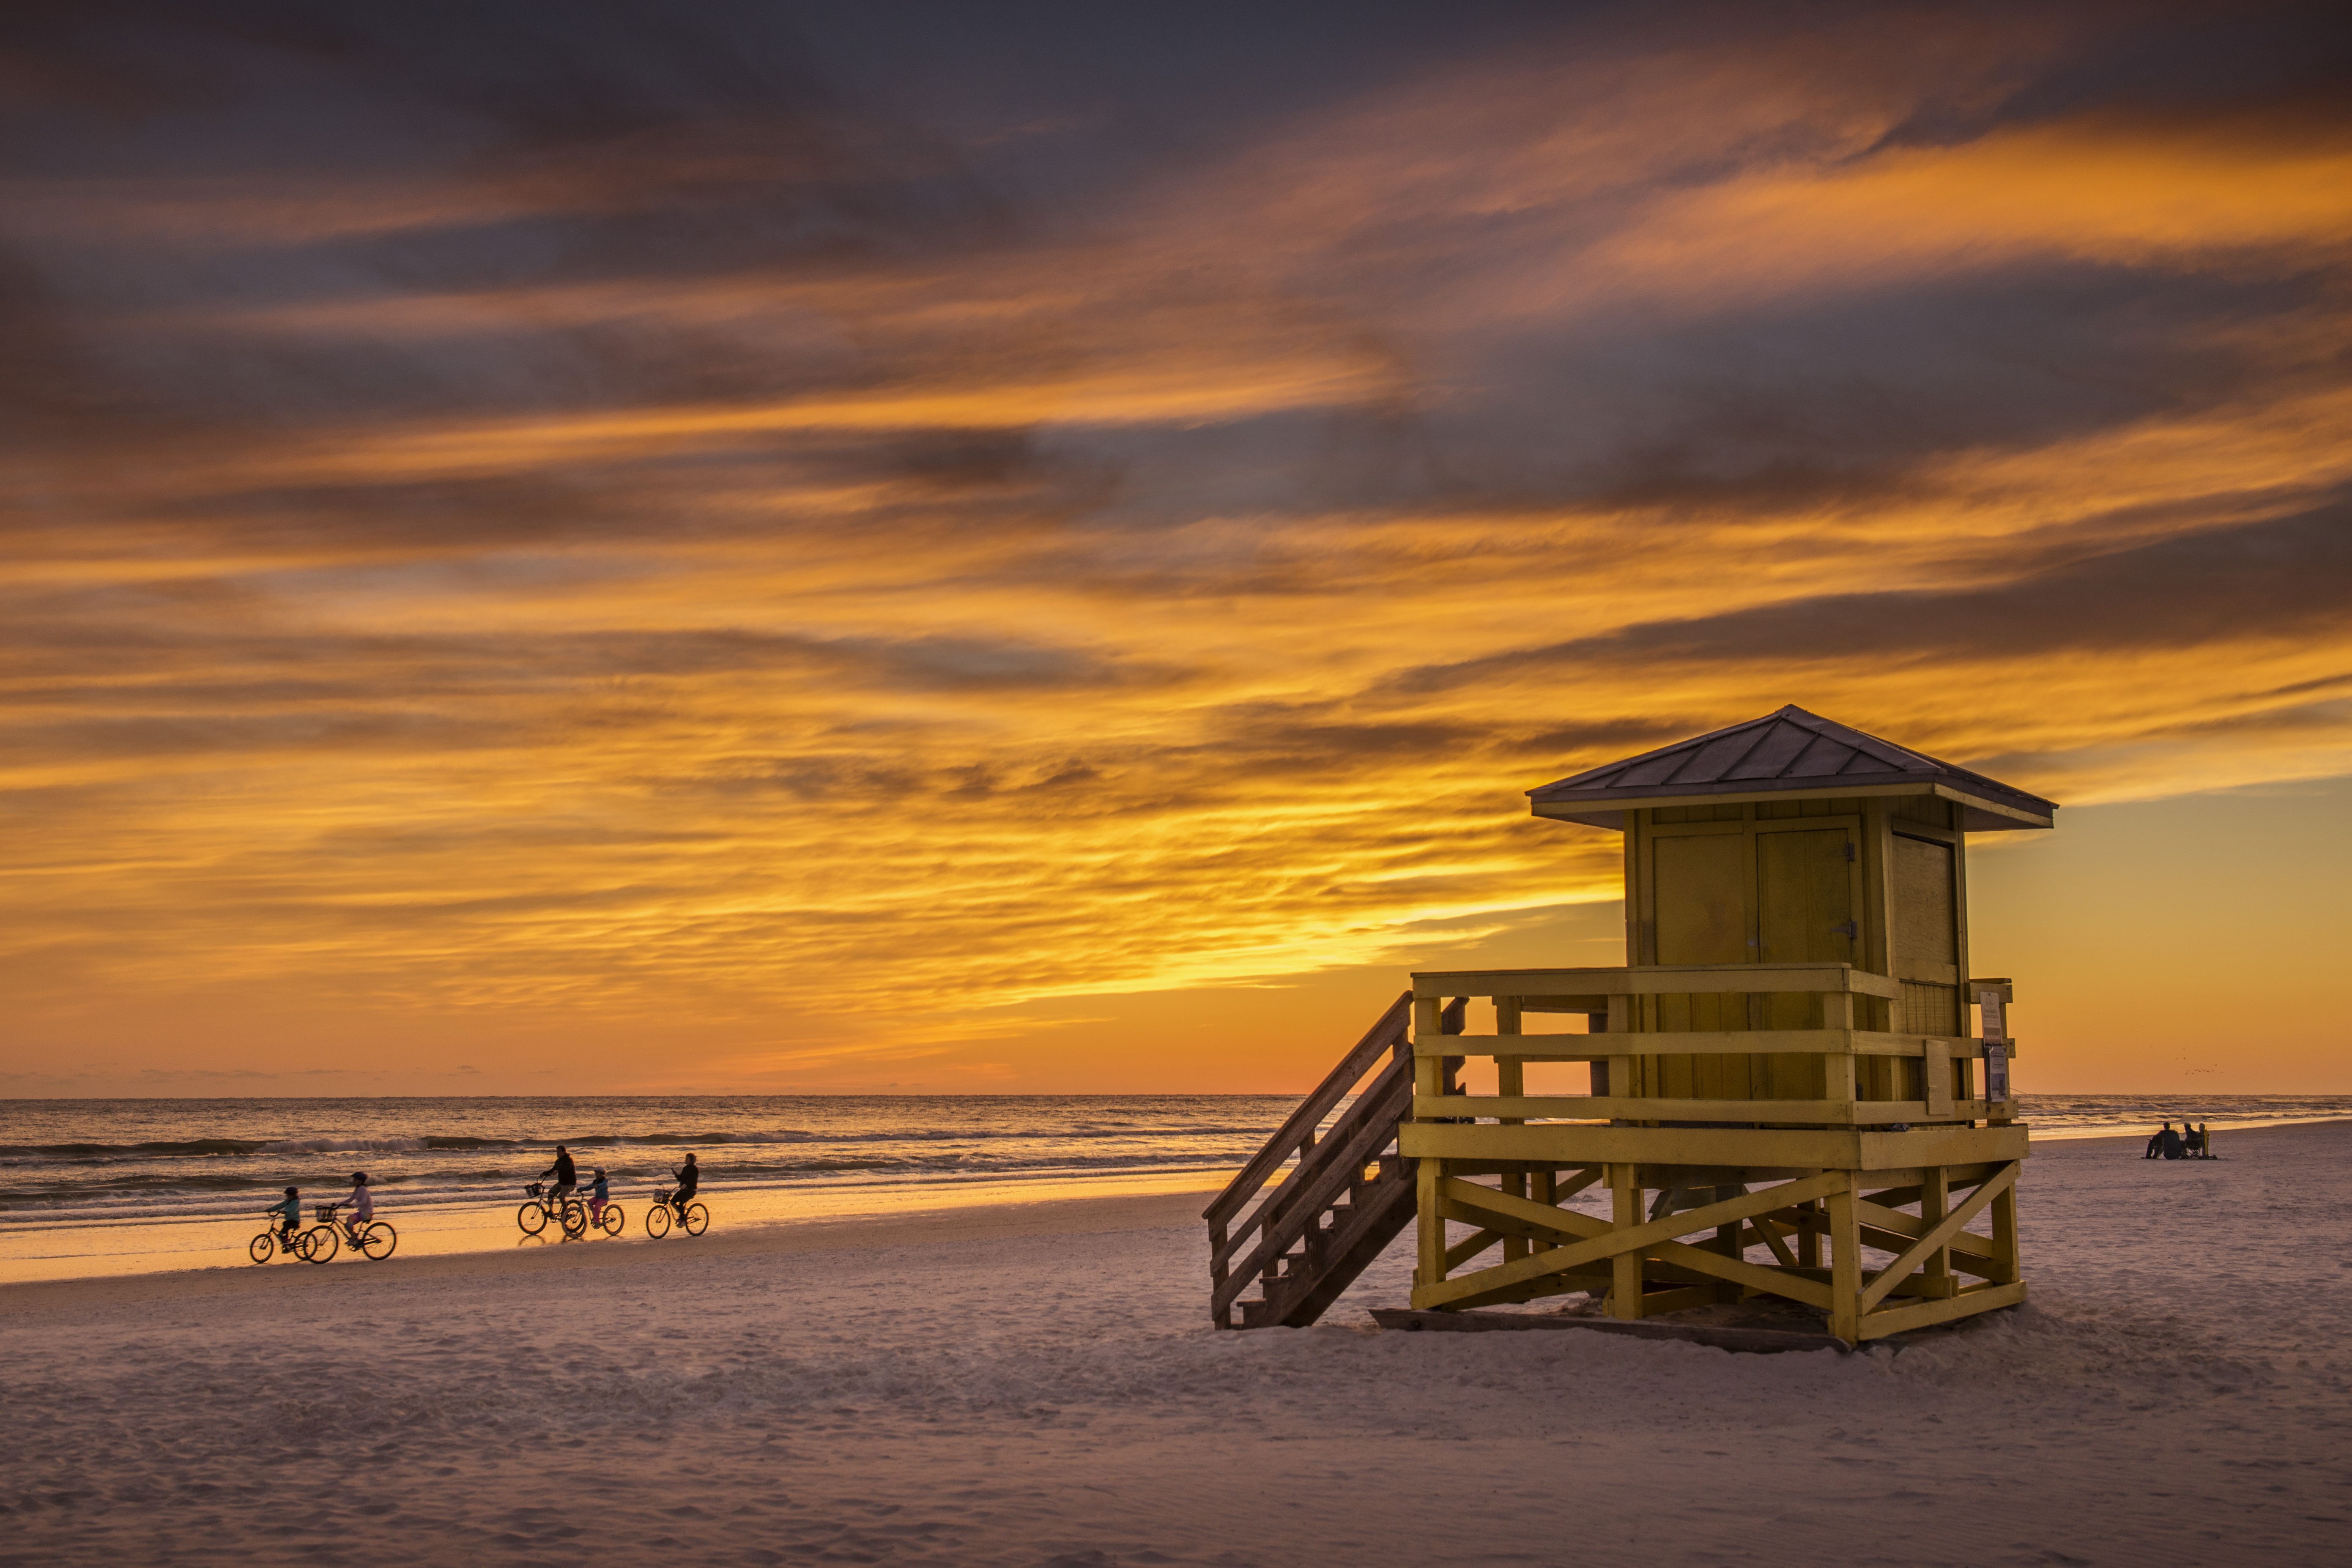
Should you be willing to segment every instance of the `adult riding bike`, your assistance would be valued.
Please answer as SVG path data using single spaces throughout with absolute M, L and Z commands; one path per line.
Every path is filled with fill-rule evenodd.
M 674 1215 L 688 1235 L 698 1237 L 707 1229 L 709 1216 L 707 1209 L 699 1201 L 689 1201 L 684 1205 L 681 1212 L 673 1201 L 673 1189 L 658 1190 L 652 1207 L 647 1212 L 645 1223 L 648 1236 L 656 1238 L 666 1236 L 670 1229 Z
M 554 1220 L 567 1238 L 578 1239 L 584 1235 L 588 1221 L 586 1205 L 571 1193 L 558 1194 L 548 1192 L 543 1184 L 535 1182 L 526 1186 L 527 1200 L 517 1210 L 517 1222 L 520 1229 L 528 1236 L 540 1236 L 551 1220 Z

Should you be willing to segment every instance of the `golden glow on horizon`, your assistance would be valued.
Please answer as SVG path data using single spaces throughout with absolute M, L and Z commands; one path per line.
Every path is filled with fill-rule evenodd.
M 919 1068 L 929 1088 L 1258 1087 L 1308 1081 L 1353 1018 L 1267 1027 L 1255 1083 L 1178 1064 L 1087 1078 L 1066 1044 L 1158 1028 L 1133 994 L 1445 963 L 1615 893 L 1616 840 L 1528 821 L 1520 790 L 1791 700 L 2078 805 L 2352 773 L 2352 639 L 2315 513 L 2352 480 L 2345 265 L 2352 246 L 2352 146 L 2284 124 L 2061 116 L 1923 145 L 1898 138 L 1931 74 L 1882 34 L 1875 75 L 1838 51 L 1465 67 L 1286 123 L 1240 155 L 1140 180 L 1085 223 L 1038 224 L 966 252 L 454 286 L 357 270 L 335 245 L 627 210 L 679 172 L 656 151 L 554 175 L 12 182 L 7 231 L 48 256 L 161 244 L 287 275 L 283 289 L 142 300 L 88 330 L 110 353 L 345 355 L 421 389 L 372 405 L 328 378 L 233 415 L 74 422 L 51 447 L 0 457 L 26 508 L 10 572 L 1 777 L 24 823 L 0 856 L 19 1092 L 171 1071 L 290 1074 L 338 1025 L 414 1045 L 422 1077 L 512 1046 L 538 1072 L 580 1041 L 601 1087 L 868 1088 Z M 2191 390 L 1886 437 L 1881 449 L 1714 472 L 1775 410 L 1721 421 L 1603 377 L 1526 439 L 1552 384 L 1512 358 L 1533 333 L 1572 367 L 1685 331 L 1745 377 L 1744 323 L 1820 310 L 1824 339 L 1972 311 L 1937 291 L 2090 267 L 2116 289 L 2324 278 L 2272 310 L 2181 320 L 2126 300 L 2111 341 L 2228 361 Z M 1942 63 L 1995 89 L 2062 38 L 1958 31 Z M 1915 370 L 1995 405 L 2031 338 Z M 1872 429 L 1897 353 L 1852 378 L 1853 425 Z M 1629 459 L 1682 419 L 1700 433 L 1685 468 Z M 2272 531 L 2237 551 L 2198 552 L 2229 529 Z M 1906 300 L 1848 329 L 1832 314 Z

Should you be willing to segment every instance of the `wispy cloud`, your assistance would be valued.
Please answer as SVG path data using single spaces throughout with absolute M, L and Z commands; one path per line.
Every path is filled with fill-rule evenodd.
M 1406 39 L 1229 123 L 1107 121 L 1021 77 L 1003 101 L 910 102 L 846 21 L 791 34 L 768 6 L 584 7 L 564 23 L 440 7 L 400 26 L 332 6 L 51 10 L 17 40 L 0 168 L 0 475 L 12 497 L 0 601 L 0 973 L 35 1033 L 146 997 L 148 1024 L 281 990 L 321 1009 L 459 1020 L 562 1015 L 723 1026 L 729 1073 L 829 1071 L 844 1058 L 1000 1065 L 1023 1048 L 1008 1005 L 1405 959 L 1612 889 L 1614 849 L 1525 822 L 1526 786 L 1793 700 L 2075 802 L 2326 774 L 2352 767 L 2347 271 L 2352 249 L 2352 122 L 2317 82 L 2344 64 L 2297 15 L 1842 9 L 1802 27 L 1735 8 L 1704 29 L 1610 8 L 1421 58 Z M 2247 45 L 2204 72 L 2188 69 L 2221 26 Z

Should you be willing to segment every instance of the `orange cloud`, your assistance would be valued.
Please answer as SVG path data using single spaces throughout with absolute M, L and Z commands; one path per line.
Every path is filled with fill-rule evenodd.
M 858 1062 L 1031 1086 L 1162 1026 L 1131 994 L 1360 976 L 1531 941 L 1615 891 L 1615 844 L 1528 823 L 1521 788 L 1792 700 L 2083 805 L 2352 772 L 2344 280 L 2352 153 L 2329 123 L 2304 135 L 2216 110 L 2130 117 L 2097 103 L 2011 119 L 2001 106 L 2083 32 L 1960 19 L 1701 47 L 1632 31 L 1590 49 L 1446 64 L 1135 174 L 1073 210 L 981 200 L 934 138 L 845 138 L 763 163 L 727 133 L 517 148 L 460 173 L 13 178 L 8 228 L 41 292 L 12 395 L 37 415 L 0 455 L 17 509 L 0 612 L 5 973 L 24 1027 L 54 1048 L 294 1052 L 277 1013 L 465 1039 L 584 1037 L 599 1086 L 647 1082 L 635 1043 L 689 1030 L 701 1081 L 856 1085 Z M 1295 1019 L 1218 1048 L 1305 1068 Z M 1171 1064 L 1169 1084 L 1244 1087 Z

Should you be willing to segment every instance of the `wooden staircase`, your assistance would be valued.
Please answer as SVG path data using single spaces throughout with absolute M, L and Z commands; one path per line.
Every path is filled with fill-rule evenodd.
M 1204 1212 L 1210 1235 L 1213 1320 L 1219 1329 L 1311 1325 L 1409 1224 L 1416 1212 L 1413 1166 L 1394 1150 L 1398 1125 L 1411 1114 L 1413 1088 L 1411 992 L 1401 995 Z M 1466 1006 L 1457 999 L 1441 1015 L 1444 1033 L 1461 1033 Z M 1353 1090 L 1357 1097 L 1325 1129 L 1322 1123 Z M 1240 1299 L 1254 1283 L 1259 1289 L 1255 1299 Z

